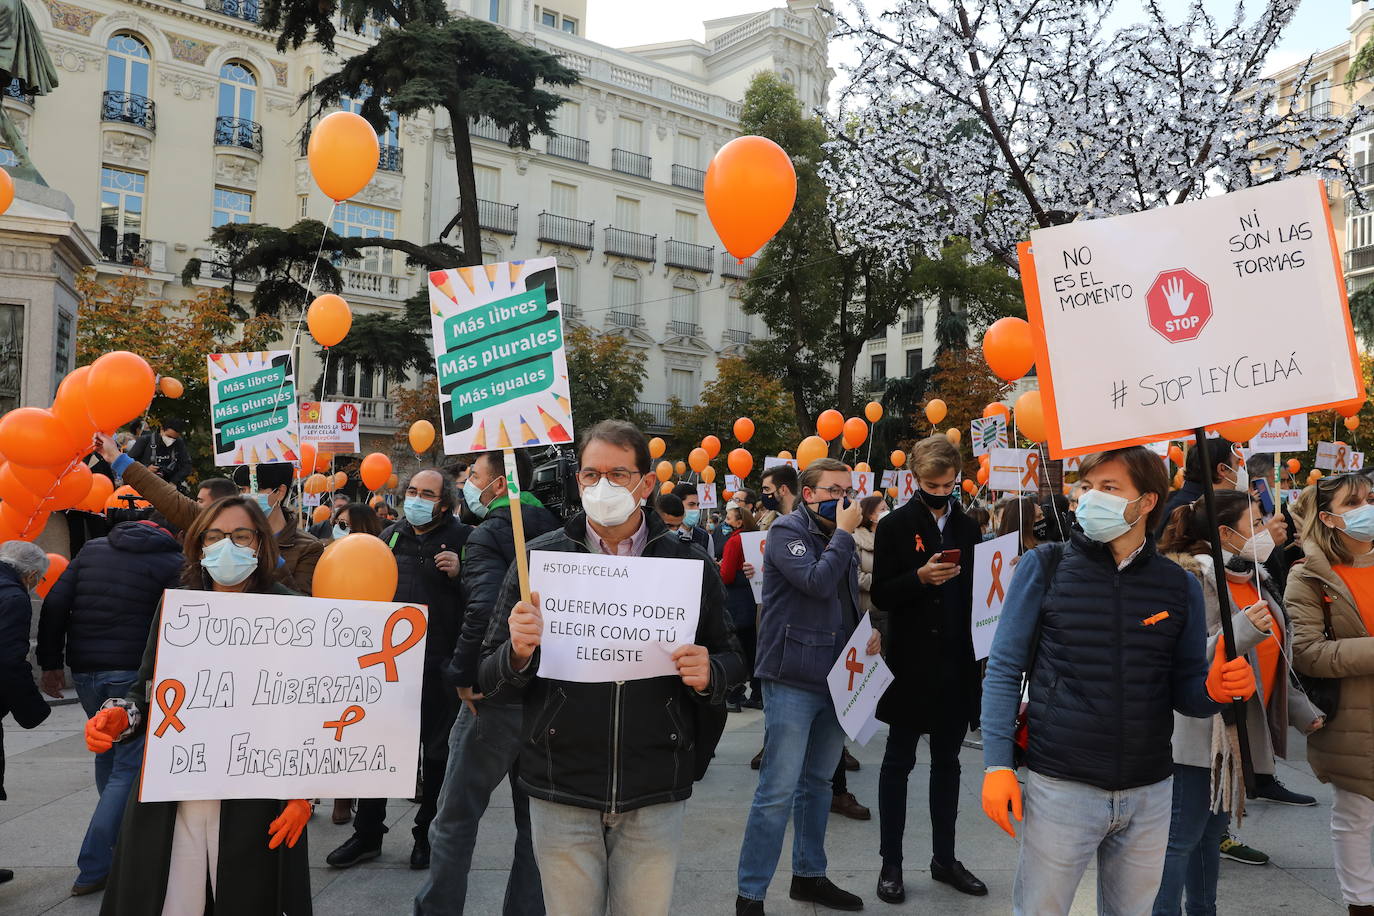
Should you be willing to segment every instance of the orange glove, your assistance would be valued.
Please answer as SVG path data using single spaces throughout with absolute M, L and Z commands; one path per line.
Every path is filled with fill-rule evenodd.
M 1256 687 L 1253 670 L 1244 655 L 1228 661 L 1225 658 L 1224 640 L 1219 637 L 1213 661 L 1206 680 L 1206 689 L 1209 696 L 1218 704 L 1229 704 L 1236 698 L 1248 700 L 1255 693 Z
M 985 814 L 1014 838 L 1016 834 L 1008 813 L 1018 821 L 1022 820 L 1023 815 L 1021 790 L 1015 772 L 1011 770 L 994 770 L 985 774 L 982 792 L 982 804 Z
M 303 832 L 312 813 L 312 807 L 309 801 L 302 799 L 286 801 L 283 811 L 269 826 L 268 831 L 270 835 L 269 849 L 277 849 L 285 840 L 287 847 L 294 847 Z
M 123 708 L 111 707 L 99 711 L 89 720 L 85 728 L 86 745 L 91 752 L 99 754 L 110 750 L 116 738 L 129 727 L 129 718 L 127 713 Z

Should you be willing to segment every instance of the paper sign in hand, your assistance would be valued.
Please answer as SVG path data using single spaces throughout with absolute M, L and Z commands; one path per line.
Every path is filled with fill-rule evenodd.
M 849 738 L 865 745 L 877 729 L 876 706 L 893 679 L 893 675 L 880 654 L 869 655 L 866 648 L 874 631 L 869 616 L 865 613 L 827 677 L 828 686 L 840 724 Z

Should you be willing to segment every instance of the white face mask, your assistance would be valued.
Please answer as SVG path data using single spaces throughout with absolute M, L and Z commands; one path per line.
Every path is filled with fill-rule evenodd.
M 629 489 L 612 484 L 607 478 L 602 477 L 595 486 L 582 490 L 582 506 L 589 520 L 604 527 L 614 527 L 626 522 L 639 507 L 640 502 Z
M 160 437 L 164 445 L 165 446 L 170 447 L 176 439 L 174 437 L 170 437 L 164 434 Z
M 1245 541 L 1237 556 L 1257 564 L 1263 564 L 1269 557 L 1276 546 L 1274 539 L 1268 528 L 1261 530 Z
M 1235 474 L 1235 489 L 1238 491 L 1244 491 L 1248 490 L 1249 482 L 1248 468 L 1243 461 L 1238 461 L 1233 470 Z

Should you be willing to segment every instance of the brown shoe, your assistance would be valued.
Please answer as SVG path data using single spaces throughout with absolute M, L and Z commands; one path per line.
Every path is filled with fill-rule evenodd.
M 106 879 L 102 879 L 92 884 L 73 884 L 70 892 L 71 896 L 85 896 L 102 891 L 106 885 Z
M 752 759 L 750 763 L 751 769 L 756 770 L 760 770 L 764 751 L 762 748 Z
M 352 820 L 353 814 L 353 799 L 335 799 L 331 818 L 333 823 L 337 825 L 342 825 L 347 824 Z
M 1350 904 L 1348 908 L 1350 916 L 1374 916 L 1374 905 L 1362 905 Z
M 848 792 L 841 794 L 837 794 L 832 797 L 831 812 L 853 819 L 865 821 L 871 819 L 870 809 L 859 804 L 853 794 Z
M 842 748 L 842 759 L 845 770 L 851 772 L 859 770 L 861 765 L 859 761 L 851 755 L 847 748 Z

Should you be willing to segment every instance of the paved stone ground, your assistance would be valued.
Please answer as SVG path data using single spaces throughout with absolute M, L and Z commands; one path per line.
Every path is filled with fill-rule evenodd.
M 80 733 L 85 721 L 78 705 L 60 706 L 41 728 L 26 732 L 6 722 L 8 803 L 0 803 L 0 865 L 15 869 L 15 881 L 0 886 L 0 913 L 18 916 L 96 914 L 99 898 L 68 898 L 76 854 L 96 797 L 90 758 Z M 851 790 L 876 812 L 870 823 L 832 818 L 827 841 L 831 877 L 841 886 L 863 895 L 869 912 L 961 914 L 1009 912 L 1016 845 L 982 815 L 979 805 L 981 753 L 969 748 L 964 752 L 959 851 L 962 861 L 991 887 L 989 898 L 969 898 L 928 879 L 930 839 L 924 799 L 928 770 L 921 759 L 914 774 L 906 846 L 908 901 L 892 908 L 876 899 L 877 854 L 876 781 L 884 740 L 881 733 L 865 748 L 851 748 L 864 767 L 850 776 Z M 1257 868 L 1223 860 L 1219 912 L 1226 914 L 1343 914 L 1331 862 L 1327 808 L 1331 792 L 1312 777 L 1303 760 L 1302 740 L 1293 734 L 1295 764 L 1282 765 L 1280 776 L 1291 788 L 1318 796 L 1318 808 L 1294 808 L 1255 802 L 1239 836 L 1272 855 L 1271 865 Z M 732 914 L 737 854 L 756 777 L 747 764 L 761 744 L 762 714 L 748 711 L 730 717 L 729 727 L 707 779 L 699 784 L 689 807 L 674 907 L 675 916 Z M 407 914 L 421 875 L 408 869 L 409 835 L 413 806 L 400 801 L 389 807 L 393 829 L 380 860 L 341 872 L 325 867 L 324 856 L 348 836 L 350 828 L 331 825 L 326 802 L 312 821 L 309 832 L 316 911 L 330 916 Z M 513 834 L 508 797 L 497 796 L 483 825 L 471 878 L 468 914 L 499 914 Z M 768 901 L 769 914 L 812 914 L 816 909 L 787 900 L 789 840 Z M 1078 895 L 1074 913 L 1093 913 L 1095 894 L 1091 869 Z

